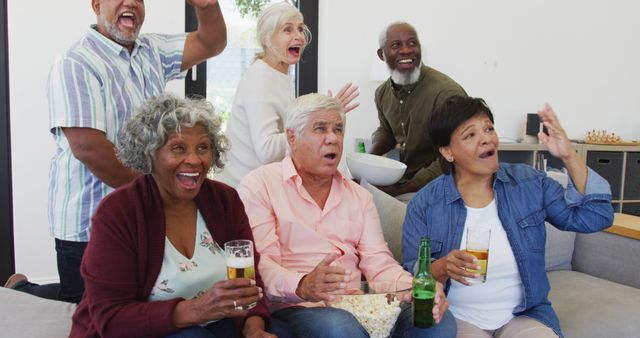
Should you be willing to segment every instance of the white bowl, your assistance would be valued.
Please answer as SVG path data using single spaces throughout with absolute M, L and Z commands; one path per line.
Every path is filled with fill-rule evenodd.
M 347 153 L 347 166 L 354 179 L 358 180 L 365 179 L 371 184 L 379 186 L 385 186 L 394 184 L 402 177 L 407 167 L 404 163 L 386 157 L 363 153 L 354 153 Z

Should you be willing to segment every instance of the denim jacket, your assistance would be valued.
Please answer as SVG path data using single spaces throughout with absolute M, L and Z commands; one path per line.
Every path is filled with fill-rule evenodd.
M 494 196 L 499 216 L 514 254 L 524 289 L 524 300 L 514 311 L 515 316 L 526 315 L 543 323 L 551 328 L 561 337 L 560 323 L 548 299 L 550 286 L 545 269 L 545 243 L 546 239 L 545 220 L 561 230 L 589 233 L 599 231 L 611 225 L 613 221 L 610 187 L 606 180 L 589 168 L 585 196 L 578 192 L 570 178 L 566 191 L 557 182 L 527 165 L 502 163 L 493 180 Z M 451 251 L 460 248 L 466 216 L 465 204 L 455 184 L 452 174 L 444 174 L 420 190 L 409 203 L 403 227 L 403 268 L 412 272 L 416 263 L 420 236 L 428 236 L 431 241 L 431 256 L 433 260 L 445 257 Z M 444 287 L 447 292 L 451 283 L 449 279 Z

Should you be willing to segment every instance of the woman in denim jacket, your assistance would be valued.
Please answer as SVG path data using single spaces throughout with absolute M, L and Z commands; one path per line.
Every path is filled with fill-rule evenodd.
M 498 163 L 498 137 L 493 126 L 493 114 L 482 99 L 454 96 L 433 113 L 428 125 L 428 133 L 441 156 L 445 173 L 418 192 L 409 204 L 403 228 L 403 267 L 414 272 L 417 257 L 419 238 L 425 236 L 430 237 L 433 273 L 438 281 L 445 283 L 451 310 L 456 318 L 459 334 L 477 337 L 540 337 L 562 337 L 559 321 L 548 299 L 550 287 L 545 270 L 545 220 L 564 231 L 595 232 L 610 226 L 614 220 L 609 183 L 588 167 L 573 148 L 551 107 L 547 105 L 538 113 L 548 132 L 538 134 L 540 141 L 545 144 L 552 155 L 562 160 L 569 174 L 569 183 L 566 191 L 556 182 L 528 165 Z M 479 276 L 472 270 L 479 269 L 476 258 L 462 250 L 466 247 L 466 228 L 487 227 L 491 229 L 490 248 L 486 283 L 471 284 L 468 279 Z

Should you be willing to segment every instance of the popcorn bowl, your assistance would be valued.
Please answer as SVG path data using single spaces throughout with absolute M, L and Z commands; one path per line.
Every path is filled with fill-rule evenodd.
M 386 281 L 368 282 L 364 281 L 353 287 L 349 287 L 336 294 L 336 300 L 331 302 L 327 302 L 328 306 L 342 309 L 351 313 L 365 329 L 371 338 L 383 338 L 390 337 L 393 331 L 397 319 L 401 311 L 400 305 L 407 294 L 411 294 L 411 281 Z
M 346 158 L 347 166 L 353 178 L 357 180 L 366 179 L 370 184 L 378 186 L 385 186 L 394 184 L 400 180 L 406 171 L 407 166 L 403 163 L 387 157 L 374 155 L 366 153 L 348 153 Z

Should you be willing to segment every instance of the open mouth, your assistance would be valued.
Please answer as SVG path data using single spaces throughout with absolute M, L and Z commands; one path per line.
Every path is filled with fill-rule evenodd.
M 484 159 L 492 156 L 495 155 L 495 150 L 490 150 L 492 151 L 488 151 L 481 153 L 479 157 L 482 159 Z
M 288 50 L 289 55 L 295 58 L 298 58 L 300 55 L 301 51 L 301 47 L 297 46 L 293 46 L 295 47 L 289 47 Z
M 134 29 L 136 24 L 135 14 L 131 12 L 123 12 L 118 18 L 118 22 L 124 27 Z
M 324 158 L 331 160 L 335 160 L 337 156 L 337 154 L 335 153 L 328 153 L 324 155 Z
M 399 59 L 396 63 L 396 69 L 400 71 L 413 71 L 416 67 L 416 63 L 414 59 L 412 58 L 401 58 L 403 59 Z
M 177 178 L 181 185 L 182 185 L 186 188 L 191 189 L 196 187 L 200 174 L 198 173 L 178 173 Z

